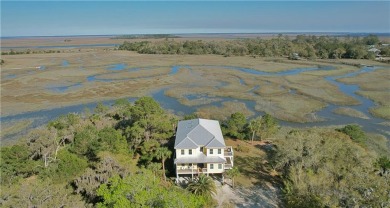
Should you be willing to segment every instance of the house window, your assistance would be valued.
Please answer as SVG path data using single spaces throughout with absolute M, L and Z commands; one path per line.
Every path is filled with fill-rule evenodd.
M 210 154 L 213 154 L 213 149 L 208 150 L 210 151 Z
M 214 164 L 210 164 L 210 169 L 214 169 Z
M 218 169 L 222 169 L 222 164 L 218 164 Z
M 185 153 L 183 148 L 181 151 L 181 155 L 184 155 Z
M 192 149 L 189 149 L 189 155 L 192 155 Z
M 221 154 L 221 149 L 218 149 L 218 154 Z

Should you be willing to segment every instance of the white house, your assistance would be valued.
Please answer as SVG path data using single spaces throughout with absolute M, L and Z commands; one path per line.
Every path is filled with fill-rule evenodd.
M 224 171 L 233 167 L 233 148 L 230 146 L 226 146 L 219 123 L 217 120 L 198 119 L 191 120 L 179 121 L 177 129 L 174 147 L 175 151 L 175 158 L 174 162 L 176 166 L 176 175 L 178 179 L 182 175 L 191 175 L 192 179 L 194 175 L 203 174 L 222 174 Z

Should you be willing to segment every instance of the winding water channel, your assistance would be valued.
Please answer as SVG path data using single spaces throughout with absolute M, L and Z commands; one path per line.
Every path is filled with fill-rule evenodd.
M 325 121 L 312 122 L 308 123 L 299 123 L 280 121 L 282 125 L 297 127 L 306 127 L 336 125 L 343 125 L 352 123 L 356 123 L 362 126 L 365 131 L 381 133 L 389 139 L 390 135 L 386 126 L 379 123 L 387 121 L 373 116 L 369 113 L 369 109 L 375 106 L 374 102 L 355 93 L 359 90 L 359 85 L 350 85 L 339 82 L 337 79 L 348 77 L 353 77 L 359 74 L 369 73 L 381 67 L 363 67 L 358 71 L 338 76 L 330 76 L 323 78 L 332 84 L 336 85 L 345 95 L 350 96 L 359 101 L 360 105 L 346 106 L 342 106 L 330 104 L 319 112 L 316 112 L 316 115 L 325 119 Z M 208 103 L 194 106 L 187 106 L 182 104 L 176 99 L 165 95 L 164 91 L 169 88 L 165 88 L 152 93 L 151 96 L 160 103 L 163 108 L 168 109 L 178 114 L 189 114 L 196 111 L 197 108 L 209 105 L 218 106 L 222 106 L 222 103 L 228 101 L 238 101 L 244 103 L 248 109 L 260 115 L 264 113 L 255 110 L 255 101 L 224 97 L 211 97 L 214 99 Z M 92 109 L 96 107 L 96 102 L 86 104 L 76 105 L 57 108 L 11 115 L 0 118 L 1 122 L 8 122 L 26 119 L 33 119 L 32 128 L 42 125 L 55 118 L 63 114 L 74 112 L 82 113 L 87 108 Z M 279 72 L 266 72 L 253 69 L 233 66 L 196 65 L 205 68 L 220 70 L 235 70 L 256 76 L 276 76 L 297 75 L 306 71 L 323 70 L 333 70 L 333 67 L 297 68 Z M 167 76 L 167 74 L 152 75 L 134 78 L 122 78 L 114 79 L 100 78 L 100 76 L 126 70 L 129 72 L 162 68 L 157 66 L 138 68 L 128 68 L 127 64 L 120 63 L 115 65 L 111 65 L 107 67 L 107 72 L 87 77 L 85 82 L 111 82 L 135 79 L 149 78 L 157 76 Z M 355 109 L 367 115 L 370 119 L 357 118 L 333 113 L 333 110 L 339 107 L 347 107 Z M 66 86 L 48 86 L 47 89 L 57 93 L 63 93 L 75 87 L 82 87 L 83 83 L 76 83 Z M 168 75 L 174 75 L 178 73 L 180 69 L 185 68 L 191 70 L 192 66 L 174 65 L 171 69 Z M 194 94 L 185 96 L 189 100 L 202 98 L 206 100 L 210 98 L 205 95 Z M 247 92 L 251 93 L 262 86 L 257 85 Z M 222 81 L 216 88 L 225 86 L 229 83 Z M 69 64 L 65 59 L 61 65 L 66 68 Z M 102 102 L 107 105 L 112 105 L 114 100 Z M 245 85 L 244 80 L 239 79 L 240 85 Z M 296 90 L 290 90 L 289 93 L 295 94 Z M 136 100 L 136 98 L 129 98 L 130 102 Z M 7 79 L 13 79 L 10 75 Z

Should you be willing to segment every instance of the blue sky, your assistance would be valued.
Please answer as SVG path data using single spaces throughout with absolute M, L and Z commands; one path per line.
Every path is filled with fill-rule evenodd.
M 168 1 L 116 1 L 112 2 L 104 1 L 1 1 L 1 36 L 40 36 L 63 35 L 90 35 L 123 34 L 168 33 L 232 33 L 283 32 L 390 32 L 390 1 L 384 1 Z

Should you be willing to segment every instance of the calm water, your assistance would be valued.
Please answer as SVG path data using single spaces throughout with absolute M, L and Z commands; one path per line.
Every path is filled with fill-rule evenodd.
M 77 45 L 61 45 L 43 46 L 16 46 L 2 47 L 3 50 L 8 49 L 25 49 L 29 48 L 34 49 L 47 49 L 64 48 L 70 49 L 77 48 L 94 47 L 117 47 L 120 45 L 118 44 L 81 44 Z
M 69 66 L 69 62 L 67 60 L 63 60 L 62 62 L 62 66 L 65 67 Z
M 359 71 L 342 75 L 342 76 L 325 77 L 324 79 L 338 87 L 345 95 L 353 97 L 361 103 L 360 105 L 348 106 L 340 106 L 331 104 L 315 114 L 317 116 L 325 119 L 325 121 L 306 123 L 299 123 L 280 121 L 282 125 L 297 127 L 306 127 L 336 125 L 343 125 L 352 123 L 356 123 L 362 126 L 365 131 L 376 132 L 383 134 L 389 138 L 390 136 L 386 127 L 378 124 L 387 120 L 374 117 L 368 112 L 369 108 L 375 106 L 374 102 L 355 93 L 359 90 L 359 85 L 349 85 L 337 81 L 337 79 L 348 77 L 352 77 L 364 73 L 371 73 L 380 67 L 362 67 Z M 188 100 L 203 99 L 207 100 L 213 98 L 210 104 L 208 103 L 195 106 L 185 106 L 173 98 L 164 95 L 166 88 L 151 93 L 151 96 L 160 103 L 162 107 L 179 115 L 183 115 L 193 113 L 200 107 L 211 105 L 221 107 L 223 102 L 230 101 L 238 101 L 246 104 L 247 108 L 260 115 L 264 113 L 255 111 L 255 103 L 254 101 L 223 97 L 209 97 L 205 94 L 190 94 L 185 96 Z M 97 103 L 93 102 L 79 105 L 67 106 L 44 110 L 24 113 L 2 117 L 0 118 L 1 122 L 7 122 L 25 119 L 36 119 L 31 127 L 36 127 L 42 125 L 55 118 L 63 114 L 74 112 L 81 113 L 88 109 L 93 110 Z M 250 74 L 257 76 L 276 76 L 297 75 L 303 72 L 317 70 L 332 70 L 335 69 L 331 67 L 311 68 L 300 68 L 288 70 L 280 72 L 264 72 L 253 69 L 231 66 L 218 66 L 202 65 L 202 67 L 219 69 L 220 70 L 235 70 Z M 128 68 L 127 64 L 119 64 L 107 66 L 108 72 L 87 77 L 87 82 L 93 82 L 97 81 L 108 82 L 112 82 L 120 80 L 124 80 L 148 78 L 165 75 L 155 75 L 133 78 L 127 78 L 109 79 L 99 78 L 99 76 L 112 73 L 116 73 L 116 71 L 126 70 L 131 73 L 137 71 L 155 69 L 159 67 Z M 367 115 L 370 119 L 363 119 L 335 114 L 331 111 L 339 107 L 349 107 L 361 111 Z M 76 83 L 68 86 L 48 86 L 47 88 L 54 92 L 61 93 L 71 90 L 77 87 L 82 87 L 82 83 Z M 174 75 L 178 73 L 179 69 L 184 68 L 191 70 L 191 66 L 185 66 L 177 65 L 171 67 L 171 71 L 167 75 Z M 253 92 L 261 87 L 258 85 L 247 92 L 255 93 Z M 217 88 L 228 85 L 228 83 L 222 81 Z M 102 102 L 108 105 L 114 104 L 114 100 Z M 245 85 L 244 80 L 239 80 L 240 84 Z M 290 94 L 295 94 L 296 90 L 290 90 Z M 136 100 L 136 98 L 129 98 L 130 102 Z
M 116 64 L 109 67 L 108 70 L 112 70 L 116 71 L 125 69 L 127 66 L 126 64 L 120 63 L 121 64 Z
M 64 93 L 69 90 L 71 89 L 78 88 L 82 86 L 82 83 L 75 83 L 75 84 L 64 86 L 55 86 L 57 85 L 51 86 L 49 86 L 46 88 L 53 92 L 60 93 Z

